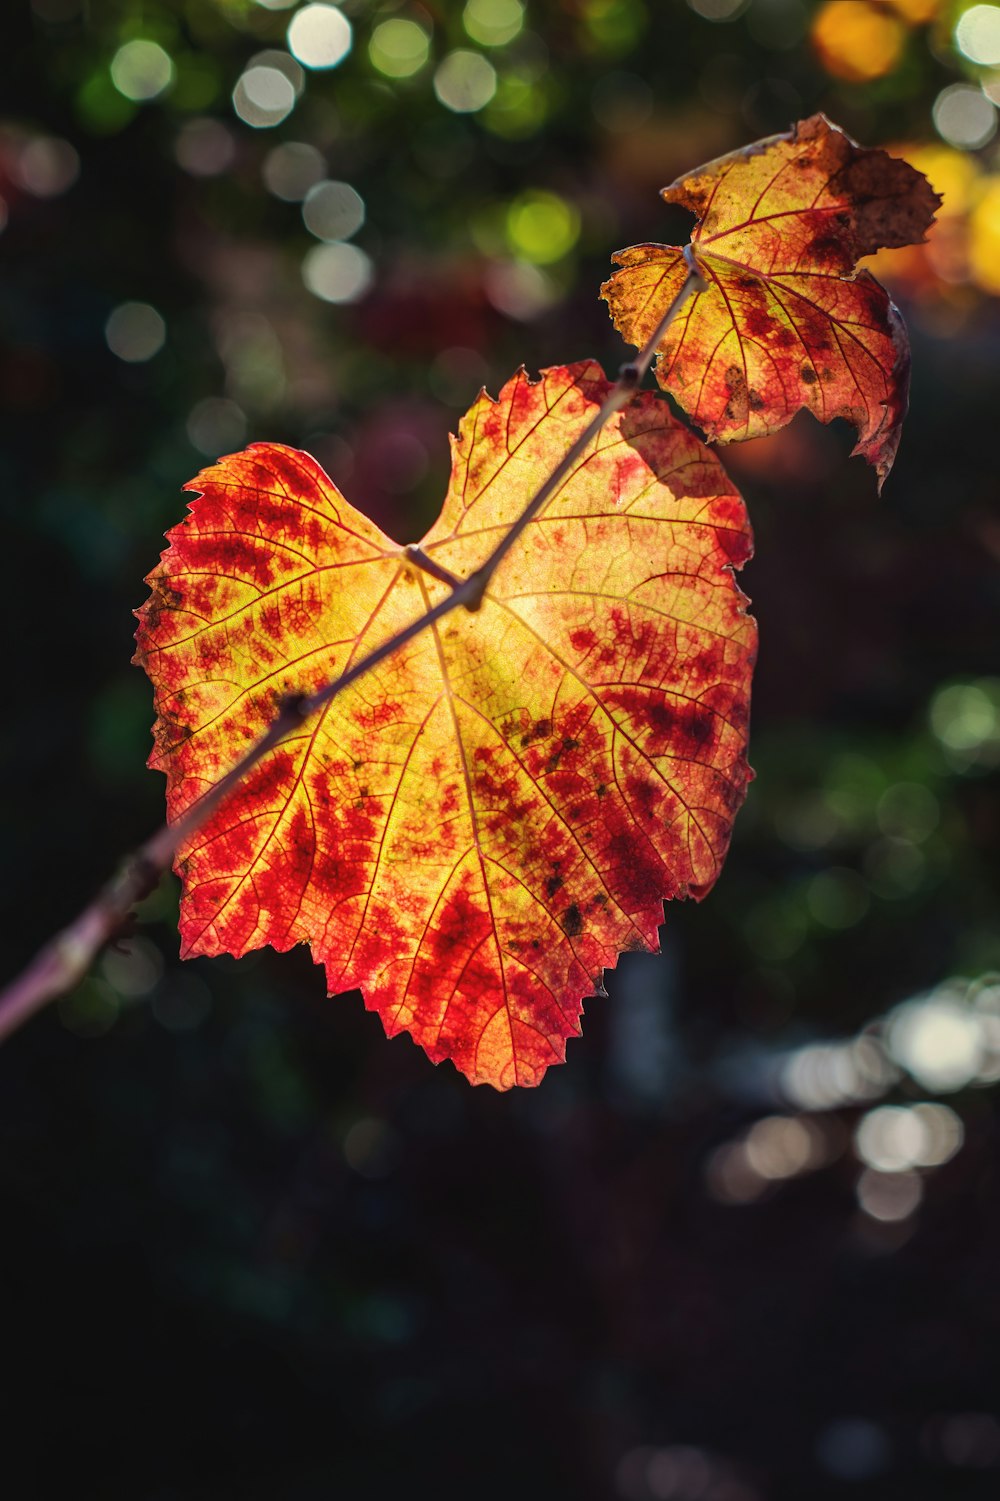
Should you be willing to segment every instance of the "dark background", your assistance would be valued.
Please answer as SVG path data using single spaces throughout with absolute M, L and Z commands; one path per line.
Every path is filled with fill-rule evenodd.
M 530 0 L 520 29 L 508 6 L 346 4 L 354 46 L 336 68 L 305 69 L 296 108 L 272 127 L 240 119 L 231 92 L 258 53 L 282 49 L 293 11 L 237 0 L 35 0 L 5 15 L 0 113 L 2 385 L 4 971 L 12 974 L 162 817 L 162 779 L 147 770 L 151 690 L 128 658 L 143 578 L 184 507 L 178 488 L 209 458 L 251 439 L 283 440 L 315 451 L 354 502 L 405 541 L 423 533 L 445 493 L 448 432 L 481 383 L 592 354 L 613 372 L 624 356 L 596 294 L 614 248 L 686 232 L 655 195 L 675 174 L 821 108 L 863 141 L 904 149 L 948 196 L 930 246 L 879 261 L 911 325 L 914 399 L 897 466 L 880 500 L 847 432 L 800 418 L 782 435 L 725 454 L 750 503 L 759 554 L 743 575 L 762 629 L 750 755 L 757 771 L 719 887 L 703 905 L 669 910 L 661 956 L 623 959 L 561 1066 L 534 1092 L 475 1090 L 402 1038 L 389 1042 L 356 993 L 330 1001 L 306 951 L 179 964 L 173 880 L 142 906 L 135 936 L 0 1051 L 0 1264 L 5 1490 L 17 1500 L 79 1491 L 115 1501 L 441 1496 L 619 1498 L 623 1501 L 926 1501 L 1000 1495 L 1000 1139 L 996 1102 L 1000 868 L 1000 505 L 996 453 L 1000 389 L 1000 192 L 995 141 L 971 148 L 940 103 L 943 89 L 997 83 L 952 45 L 958 4 L 695 0 Z M 366 291 L 332 304 L 305 287 L 301 264 L 319 242 L 280 195 L 282 141 L 312 146 L 295 159 L 362 196 Z M 435 70 L 455 48 L 490 60 L 497 93 L 466 113 L 442 103 Z M 408 77 L 386 76 L 368 44 L 385 19 L 410 19 L 428 38 L 429 59 Z M 908 1156 L 876 1108 L 936 1101 L 940 1166 Z M 169 58 L 166 85 L 148 101 L 128 98 L 137 55 L 118 50 L 138 38 Z M 898 1005 L 925 993 L 921 1050 L 907 1054 Z

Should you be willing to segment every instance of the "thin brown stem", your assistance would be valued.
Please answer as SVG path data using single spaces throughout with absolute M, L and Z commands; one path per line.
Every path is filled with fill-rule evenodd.
M 404 549 L 405 556 L 418 567 L 436 579 L 454 588 L 458 587 L 462 581 L 460 577 L 456 575 L 432 558 L 417 544 L 409 544 Z
M 553 495 L 612 416 L 632 400 L 652 362 L 661 339 L 689 297 L 705 286 L 692 258 L 686 257 L 689 270 L 686 280 L 636 359 L 625 365 L 597 413 L 550 474 L 488 558 L 468 579 L 461 580 L 433 561 L 416 544 L 403 550 L 412 562 L 451 587 L 451 592 L 441 601 L 310 696 L 289 696 L 263 737 L 220 780 L 173 823 L 161 826 L 124 864 L 73 922 L 46 944 L 24 970 L 0 994 L 0 1041 L 49 1001 L 71 990 L 86 974 L 102 948 L 120 932 L 133 906 L 153 890 L 182 844 L 203 824 L 252 770 L 294 728 L 326 706 L 348 686 L 454 609 L 478 610 L 493 572 L 540 510 Z

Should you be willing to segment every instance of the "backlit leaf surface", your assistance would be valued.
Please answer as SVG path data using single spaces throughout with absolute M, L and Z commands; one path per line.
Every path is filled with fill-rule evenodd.
M 701 896 L 716 879 L 748 777 L 745 742 L 755 630 L 733 576 L 752 546 L 743 504 L 714 457 L 648 392 L 614 420 L 497 569 L 479 613 L 457 610 L 361 679 L 274 750 L 180 853 L 183 952 L 214 954 L 309 942 L 333 993 L 358 985 L 390 1035 L 406 1028 L 435 1061 L 449 1057 L 475 1082 L 535 1084 L 577 1031 L 582 1003 L 623 948 L 655 948 L 664 897 Z M 407 561 L 400 547 L 346 501 L 309 455 L 262 443 L 206 469 L 189 488 L 200 492 L 149 579 L 153 595 L 140 612 L 137 658 L 153 678 L 158 716 L 151 764 L 167 773 L 169 817 L 176 818 L 267 729 L 285 692 L 312 692 L 442 598 L 447 588 Z M 587 422 L 610 387 L 596 365 L 585 364 L 512 379 L 495 402 L 484 393 L 460 425 L 446 505 L 422 545 L 435 560 L 463 577 L 480 564 Z
M 846 417 L 858 431 L 856 450 L 875 466 L 881 485 L 892 464 L 908 399 L 909 351 L 904 327 L 885 290 L 856 261 L 882 248 L 920 242 L 940 201 L 920 172 L 881 151 L 861 148 L 820 114 L 786 132 L 725 156 L 663 190 L 663 197 L 697 214 L 690 242 L 708 289 L 689 300 L 659 346 L 656 376 L 709 438 L 725 441 L 761 436 L 783 426 L 803 407 L 825 422 Z M 601 289 L 617 328 L 630 343 L 643 345 L 685 280 L 687 269 L 681 248 L 647 243 L 620 252 L 613 258 L 620 268 Z

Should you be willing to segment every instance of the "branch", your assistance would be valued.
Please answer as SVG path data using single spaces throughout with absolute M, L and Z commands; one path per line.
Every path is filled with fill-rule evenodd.
M 459 581 L 414 545 L 403 550 L 408 560 L 452 587 L 443 600 L 313 694 L 287 697 L 266 733 L 221 780 L 172 824 L 165 824 L 134 852 L 77 918 L 44 946 L 21 974 L 0 993 L 0 1041 L 49 1001 L 69 991 L 85 976 L 102 948 L 120 933 L 133 906 L 152 891 L 171 864 L 178 848 L 206 821 L 245 777 L 290 731 L 322 709 L 353 682 L 457 607 L 478 611 L 493 573 L 529 524 L 569 474 L 612 416 L 632 400 L 651 364 L 660 341 L 688 298 L 705 287 L 693 258 L 686 250 L 687 278 L 649 340 L 634 360 L 621 367 L 618 379 L 595 416 L 553 470 L 485 562 L 469 578 Z

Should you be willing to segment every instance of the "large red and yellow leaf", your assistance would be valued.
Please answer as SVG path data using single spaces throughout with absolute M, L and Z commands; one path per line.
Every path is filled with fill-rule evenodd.
M 655 948 L 663 898 L 704 894 L 717 877 L 748 777 L 745 743 L 755 630 L 733 576 L 752 546 L 743 504 L 714 457 L 648 392 L 615 418 L 496 570 L 479 612 L 455 611 L 360 679 L 276 748 L 180 852 L 183 952 L 241 955 L 258 946 L 309 943 L 334 993 L 358 985 L 390 1035 L 406 1028 L 435 1061 L 449 1057 L 475 1082 L 535 1084 L 578 1030 L 581 1005 L 623 948 Z M 347 503 L 309 455 L 263 443 L 208 467 L 189 488 L 200 492 L 149 579 L 153 595 L 140 612 L 137 657 L 153 679 L 158 718 L 151 764 L 167 773 L 169 817 L 176 819 L 264 733 L 285 693 L 314 691 L 442 598 L 446 587 L 408 561 L 402 548 Z M 434 561 L 463 576 L 478 567 L 594 413 L 609 385 L 596 365 L 585 364 L 512 379 L 495 402 L 483 394 L 461 424 L 445 508 L 422 544 Z
M 788 131 L 723 157 L 664 189 L 663 198 L 691 210 L 698 217 L 689 242 L 707 287 L 688 301 L 659 344 L 656 376 L 709 438 L 724 441 L 761 436 L 778 429 L 805 407 L 823 422 L 845 417 L 858 431 L 856 450 L 875 466 L 881 485 L 893 462 L 908 398 L 909 352 L 905 329 L 884 288 L 856 262 L 875 251 L 921 241 L 940 201 L 920 172 L 882 151 L 861 148 L 820 114 Z M 615 254 L 619 269 L 601 289 L 617 328 L 630 343 L 645 344 L 683 283 L 688 272 L 682 248 L 645 243 Z

